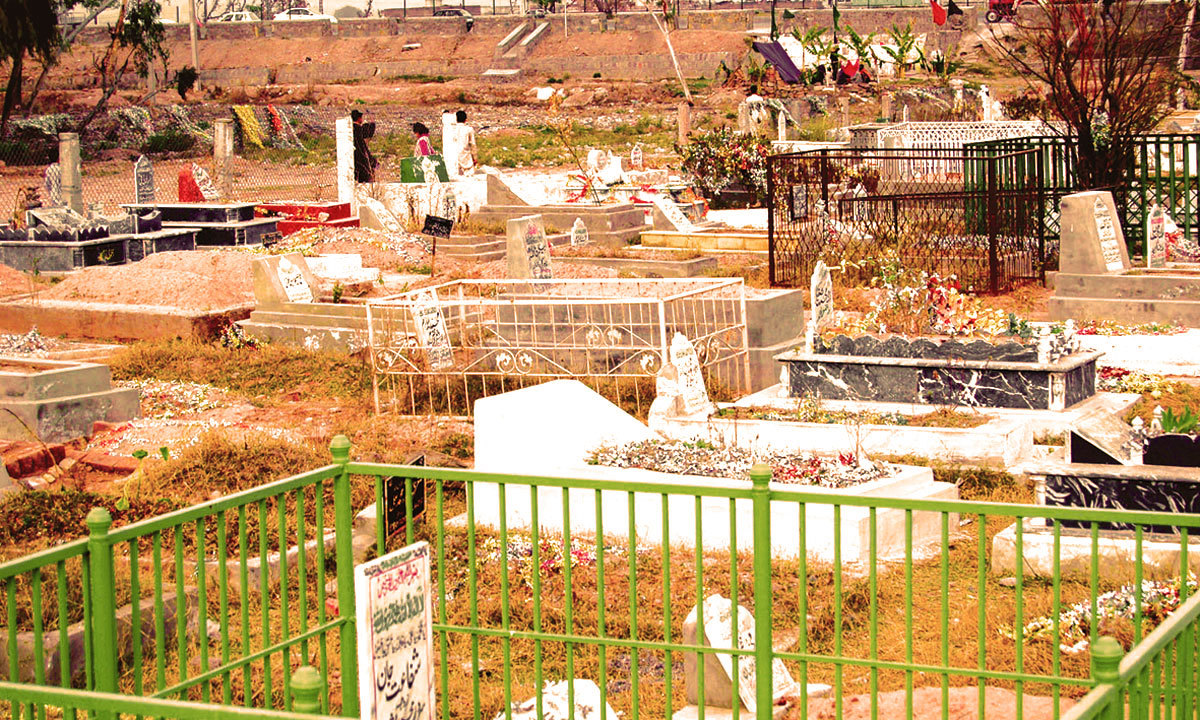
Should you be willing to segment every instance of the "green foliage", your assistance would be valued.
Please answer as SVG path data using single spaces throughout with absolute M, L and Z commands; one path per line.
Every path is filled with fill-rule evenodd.
M 766 197 L 766 158 L 770 151 L 769 141 L 761 135 L 742 133 L 724 127 L 710 131 L 694 134 L 686 145 L 675 147 L 682 160 L 682 170 L 707 197 L 714 196 L 735 183 L 740 184 L 760 201 Z
M 928 57 L 922 57 L 921 62 L 922 66 L 928 71 L 935 74 L 943 79 L 947 79 L 962 67 L 962 63 L 948 58 L 945 53 L 939 51 L 935 51 Z
M 185 65 L 176 73 L 176 90 L 182 100 L 186 101 L 186 94 L 193 88 L 198 77 L 197 69 L 189 65 Z
M 902 29 L 897 25 L 893 24 L 889 32 L 890 45 L 883 46 L 885 50 L 892 59 L 896 66 L 898 76 L 903 77 L 904 70 L 910 63 L 907 59 L 916 46 L 917 38 L 913 32 L 911 21 Z M 917 61 L 923 60 L 922 54 Z
M 846 26 L 846 30 L 848 38 L 848 42 L 857 55 L 863 67 L 869 67 L 875 61 L 871 51 L 871 45 L 874 43 L 875 33 L 870 33 L 865 36 L 859 35 L 852 27 Z
M 167 127 L 161 131 L 153 134 L 148 137 L 142 148 L 142 152 L 148 154 L 166 152 L 179 152 L 191 149 L 195 143 L 195 137 L 184 130 L 174 127 Z
M 1161 424 L 1164 432 L 1171 433 L 1190 434 L 1196 432 L 1197 427 L 1200 423 L 1200 418 L 1191 407 L 1184 407 L 1177 412 L 1173 409 L 1168 408 L 1162 413 Z
M 64 488 L 59 491 L 29 491 L 8 493 L 0 501 L 0 545 L 8 546 L 49 541 L 54 544 L 84 537 L 89 533 L 84 518 L 93 507 L 104 507 L 112 514 L 114 527 L 179 509 L 180 504 L 168 499 L 129 499 L 116 496 Z
M 474 447 L 474 440 L 472 435 L 460 432 L 452 432 L 438 439 L 433 445 L 433 449 L 450 456 L 465 460 L 473 457 Z

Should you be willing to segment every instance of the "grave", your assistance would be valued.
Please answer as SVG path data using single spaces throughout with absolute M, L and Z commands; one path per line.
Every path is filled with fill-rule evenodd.
M 152 204 L 156 201 L 153 168 L 151 160 L 142 155 L 138 158 L 134 165 L 135 202 L 141 204 Z
M 1166 262 L 1157 264 L 1162 257 L 1155 250 L 1154 266 L 1132 269 L 1123 233 L 1109 192 L 1090 191 L 1065 196 L 1062 200 L 1059 272 L 1054 279 L 1054 295 L 1050 298 L 1048 310 L 1052 320 L 1108 320 L 1129 324 L 1152 322 L 1172 322 L 1200 328 L 1200 263 Z
M 31 429 L 42 442 L 63 442 L 91 435 L 94 421 L 117 423 L 139 417 L 139 392 L 135 389 L 115 389 L 111 387 L 109 367 L 101 364 L 52 360 L 0 357 L 0 439 L 28 440 Z
M 541 215 L 531 215 L 507 220 L 507 265 L 509 278 L 547 280 L 552 278 L 552 273 L 549 250 L 543 221 Z
M 256 213 L 262 215 L 277 215 L 282 217 L 277 220 L 277 229 L 282 237 L 302 229 L 312 227 L 359 227 L 360 219 L 352 214 L 350 202 L 338 202 L 280 201 L 281 202 L 258 203 Z
M 600 245 L 621 247 L 634 240 L 646 226 L 644 210 L 633 203 L 605 204 L 599 205 L 586 201 L 571 203 L 560 203 L 532 206 L 520 197 L 498 174 L 487 173 L 486 203 L 472 213 L 472 219 L 480 223 L 506 223 L 511 219 L 536 213 L 542 216 L 546 226 L 561 229 L 572 228 L 576 219 L 581 219 L 587 228 L 590 241 Z
M 319 296 L 320 290 L 319 282 L 302 255 L 296 252 L 278 256 L 267 256 L 253 259 L 252 268 L 255 299 L 260 306 L 269 306 L 287 303 L 314 303 Z
M 161 214 L 163 229 L 195 231 L 197 246 L 241 246 L 268 245 L 279 240 L 281 236 L 277 226 L 277 217 L 257 217 L 255 211 L 256 203 L 236 203 L 180 202 L 179 203 L 123 204 L 122 207 L 139 215 L 157 211 Z
M 539 697 L 536 695 L 520 703 L 514 703 L 509 710 L 498 713 L 494 720 L 618 720 L 619 716 L 610 706 L 602 702 L 600 689 L 593 680 L 576 678 L 571 681 L 547 682 L 542 689 L 540 698 L 541 714 L 538 714 Z
M 659 439 L 653 431 L 576 380 L 558 380 L 475 401 L 476 471 L 628 481 L 632 490 L 642 483 L 690 487 L 747 488 L 749 480 L 673 474 L 640 469 L 588 465 L 586 456 L 600 444 L 618 444 Z M 669 495 L 665 509 L 660 493 L 635 493 L 632 507 L 626 491 L 600 492 L 599 504 L 594 490 L 570 490 L 568 499 L 572 529 L 579 533 L 594 532 L 598 509 L 607 528 L 634 526 L 639 537 L 692 547 L 695 543 L 696 512 L 704 527 L 703 544 L 708 550 L 730 549 L 730 508 L 728 500 L 711 498 L 697 507 L 692 497 Z M 954 485 L 935 481 L 929 469 L 900 466 L 894 475 L 840 490 L 773 481 L 772 487 L 779 490 L 803 488 L 807 492 L 830 494 L 830 500 L 849 495 L 942 499 L 958 497 Z M 810 503 L 805 509 L 805 543 L 810 558 L 831 559 L 834 541 L 832 506 Z M 869 517 L 865 508 L 841 508 L 841 551 L 844 562 L 864 561 L 869 549 Z M 796 557 L 799 547 L 800 521 L 795 503 L 772 502 L 772 549 L 777 557 Z M 904 545 L 904 512 L 887 510 L 877 512 L 877 546 L 881 558 L 902 553 Z M 472 497 L 476 523 L 499 528 L 499 485 L 477 480 Z M 529 526 L 532 496 L 528 487 L 508 485 L 505 490 L 506 521 L 509 529 Z M 538 490 L 538 522 L 548 532 L 562 529 L 564 496 L 560 488 Z M 735 517 L 737 547 L 745 551 L 753 544 L 752 520 L 749 501 L 737 500 Z M 917 545 L 938 538 L 941 519 L 934 513 L 913 514 L 913 539 Z

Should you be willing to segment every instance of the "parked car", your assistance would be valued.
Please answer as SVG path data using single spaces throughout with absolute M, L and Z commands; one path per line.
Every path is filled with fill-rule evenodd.
M 337 19 L 330 15 L 315 13 L 310 9 L 302 7 L 295 7 L 290 9 L 276 14 L 273 18 L 274 21 L 307 20 L 315 20 L 326 21 L 332 23 L 338 23 Z
M 215 19 L 215 22 L 258 22 L 259 18 L 254 13 L 247 11 L 233 11 L 224 14 Z
M 463 8 L 453 7 L 444 7 L 434 10 L 433 15 L 435 17 L 458 17 L 473 18 L 473 15 L 468 11 Z
M 533 7 L 527 10 L 526 15 L 530 17 L 537 18 L 542 18 L 546 17 L 547 13 L 547 8 L 540 6 L 536 6 L 538 7 Z

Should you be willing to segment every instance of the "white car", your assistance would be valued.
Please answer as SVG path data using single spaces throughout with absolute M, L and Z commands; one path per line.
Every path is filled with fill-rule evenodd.
M 328 15 L 316 13 L 307 8 L 301 7 L 296 7 L 277 14 L 273 18 L 274 21 L 307 20 L 315 20 L 326 21 L 332 23 L 337 23 L 338 21 L 335 17 Z
M 247 11 L 236 11 L 232 12 L 228 12 L 215 19 L 216 22 L 258 22 L 258 18 L 254 13 Z

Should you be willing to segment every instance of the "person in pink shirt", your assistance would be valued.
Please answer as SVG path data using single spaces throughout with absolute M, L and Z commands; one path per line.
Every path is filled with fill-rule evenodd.
M 429 136 L 429 130 L 423 123 L 417 122 L 413 124 L 413 131 L 417 138 L 414 151 L 414 156 L 430 156 L 434 154 L 431 142 Z

